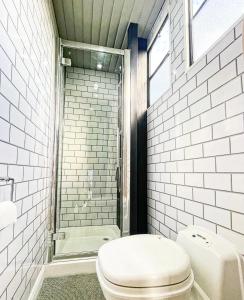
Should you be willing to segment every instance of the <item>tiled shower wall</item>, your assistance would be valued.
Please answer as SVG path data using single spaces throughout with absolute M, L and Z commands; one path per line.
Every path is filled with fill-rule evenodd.
M 52 10 L 52 3 L 48 0 L 24 1 L 0 0 L 0 148 L 0 176 L 9 176 L 15 178 L 14 200 L 18 210 L 18 218 L 17 223 L 0 230 L 0 299 L 27 299 L 42 265 L 46 259 L 47 247 L 47 209 L 50 193 L 50 186 L 52 159 L 54 110 L 54 89 L 55 45 L 56 27 Z M 0 201 L 9 200 L 10 196 L 9 189 L 0 185 Z
M 172 65 L 172 84 L 168 92 L 159 99 L 148 111 L 148 223 L 150 232 L 158 232 L 175 240 L 177 232 L 186 225 L 193 224 L 203 226 L 221 234 L 237 244 L 240 250 L 244 253 L 244 92 L 244 60 L 242 52 L 242 27 L 240 22 L 234 26 L 197 62 L 190 69 L 186 70 L 183 27 L 184 19 L 183 1 L 170 1 L 171 43 L 172 51 L 171 55 Z
M 60 223 L 61 227 L 100 225 L 116 224 L 116 216 L 117 194 L 115 176 L 116 165 L 117 145 L 118 105 L 118 74 L 79 68 L 68 67 L 66 71 L 65 97 L 64 112 L 63 152 L 61 165 L 62 171 L 61 184 L 61 212 Z

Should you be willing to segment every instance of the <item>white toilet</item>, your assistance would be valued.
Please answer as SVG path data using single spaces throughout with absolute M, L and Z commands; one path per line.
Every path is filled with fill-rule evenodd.
M 219 236 L 200 227 L 191 226 L 179 233 L 176 242 L 156 235 L 138 235 L 130 236 L 111 241 L 100 248 L 96 264 L 97 275 L 106 300 L 159 300 L 163 299 L 178 300 L 244 300 L 244 287 L 243 280 L 242 259 L 232 244 Z

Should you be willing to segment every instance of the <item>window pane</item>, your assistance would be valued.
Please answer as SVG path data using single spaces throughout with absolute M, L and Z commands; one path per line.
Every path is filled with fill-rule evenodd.
M 192 0 L 192 10 L 193 16 L 195 15 L 198 10 L 205 0 Z
M 223 33 L 230 28 L 233 23 L 237 21 L 241 16 L 244 12 L 244 0 L 208 0 L 193 20 L 192 23 L 193 52 L 193 60 L 195 61 L 219 38 L 220 38 Z
M 152 105 L 155 101 L 159 99 L 159 97 L 163 95 L 163 94 L 170 86 L 170 59 L 168 56 L 167 58 L 164 63 L 163 63 L 155 74 L 151 79 L 149 85 L 150 83 L 150 105 Z
M 152 74 L 162 61 L 166 55 L 169 51 L 170 46 L 169 41 L 169 29 L 170 31 L 169 24 L 169 20 L 167 19 L 163 27 L 160 32 L 159 32 L 153 45 L 150 51 L 149 56 L 150 65 L 149 76 L 152 75 Z

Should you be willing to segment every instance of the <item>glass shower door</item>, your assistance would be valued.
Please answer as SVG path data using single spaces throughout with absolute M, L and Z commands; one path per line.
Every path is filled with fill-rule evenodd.
M 63 109 L 62 127 L 60 131 L 59 148 L 56 219 L 55 250 L 55 257 L 72 256 L 88 256 L 96 254 L 100 246 L 110 240 L 120 237 L 121 201 L 121 134 L 121 118 L 122 86 L 121 76 L 122 56 L 83 50 L 64 48 L 64 57 L 71 59 L 72 66 L 66 66 L 64 74 L 65 90 Z

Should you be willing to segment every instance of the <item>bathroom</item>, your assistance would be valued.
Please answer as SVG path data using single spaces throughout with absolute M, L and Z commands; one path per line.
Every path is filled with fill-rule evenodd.
M 46 300 L 53 299 L 118 300 L 125 299 L 217 300 L 244 299 L 244 142 L 244 0 L 0 0 L 0 300 Z

